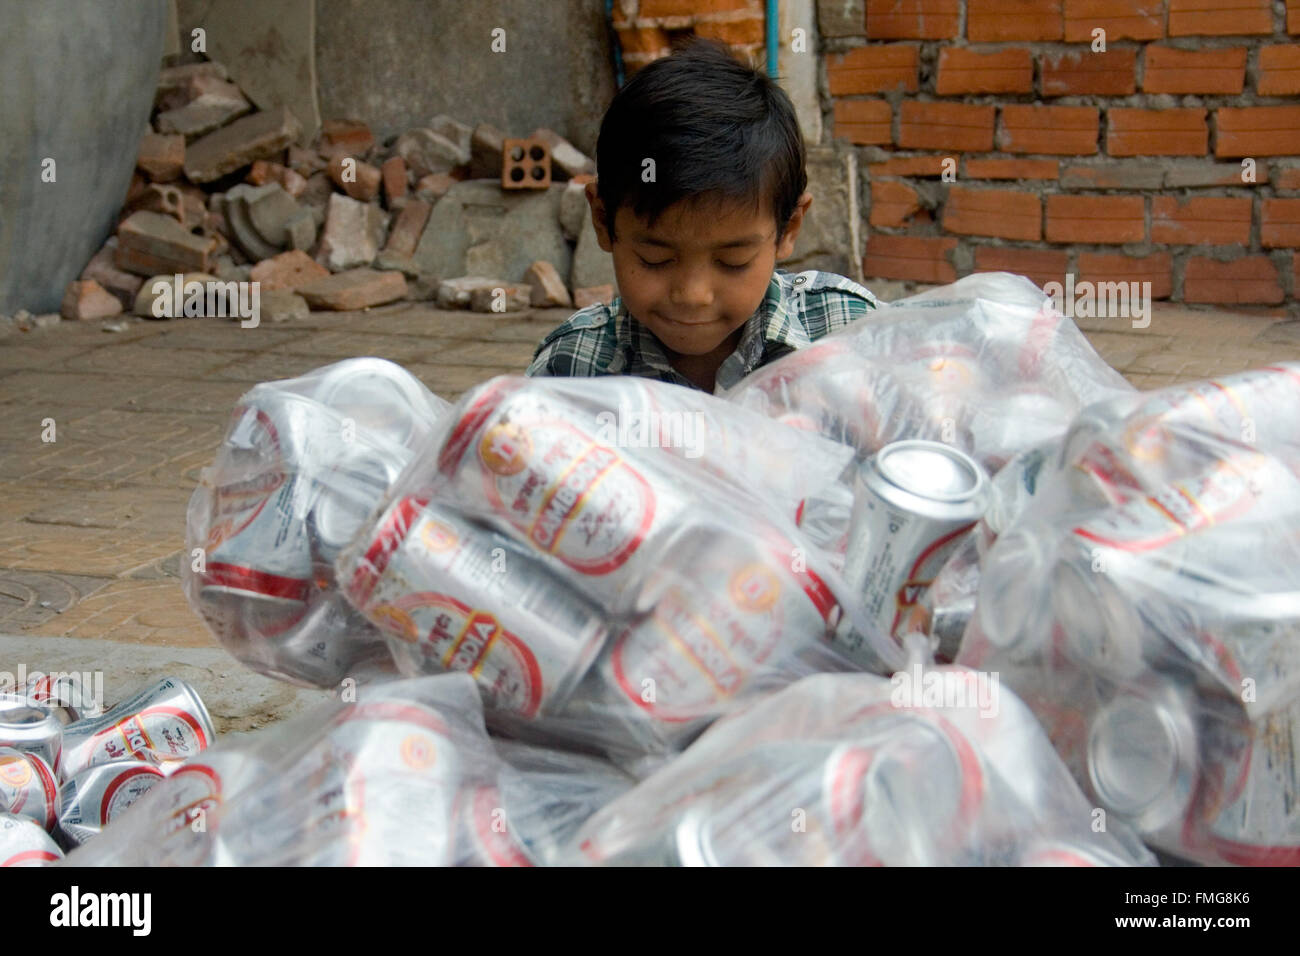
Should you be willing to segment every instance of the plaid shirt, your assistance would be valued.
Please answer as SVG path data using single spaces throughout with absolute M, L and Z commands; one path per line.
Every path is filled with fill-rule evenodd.
M 873 293 L 847 277 L 810 269 L 796 274 L 775 272 L 762 303 L 744 326 L 738 347 L 721 365 L 716 376 L 716 392 L 733 386 L 752 371 L 850 324 L 880 306 Z M 525 375 L 583 377 L 606 375 L 635 375 L 697 388 L 691 381 L 671 367 L 661 343 L 649 329 L 629 315 L 618 297 L 610 304 L 599 303 L 579 311 L 545 337 L 539 345 Z

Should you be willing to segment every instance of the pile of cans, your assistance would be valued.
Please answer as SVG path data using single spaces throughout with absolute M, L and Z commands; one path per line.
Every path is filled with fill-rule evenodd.
M 48 677 L 29 683 L 22 693 L 0 694 L 0 867 L 44 864 L 61 858 L 64 850 L 76 847 L 92 838 L 167 775 L 211 745 L 216 735 L 209 715 L 197 693 L 182 680 L 166 677 L 104 712 L 76 677 L 65 674 L 53 683 Z
M 448 405 L 401 367 L 376 357 L 344 360 L 295 379 L 258 385 L 239 400 L 214 464 L 206 469 L 188 507 L 187 560 L 182 562 L 182 578 L 189 602 L 231 654 L 254 670 L 301 685 L 335 687 L 342 678 L 382 670 L 387 660 L 379 635 L 345 602 L 334 583 L 333 562 L 339 551 L 358 532 L 417 449 L 428 446 Z
M 1090 826 L 1090 805 L 1063 767 L 1032 715 L 1014 695 L 1003 693 L 978 704 L 976 673 L 955 668 L 919 669 L 914 674 L 922 683 L 942 682 L 971 700 L 962 706 L 938 698 L 926 707 L 918 685 L 914 699 L 898 682 L 866 674 L 813 676 L 766 698 L 743 713 L 716 723 L 666 771 L 651 777 L 592 816 L 569 844 L 566 864 L 727 866 L 1150 865 L 1155 859 L 1123 824 L 1100 830 Z
M 1180 857 L 1209 863 L 1300 864 L 1300 492 L 1300 364 L 1283 364 L 1217 380 L 1170 388 L 1097 405 L 1079 416 L 1021 520 L 993 546 L 984 565 L 975 614 L 957 660 L 973 667 L 998 670 L 1026 697 L 1073 770 L 1101 805 L 1136 827 L 1150 844 Z
M 70 865 L 269 865 L 386 866 L 409 865 L 530 866 L 551 864 L 578 826 L 597 808 L 626 791 L 631 781 L 612 767 L 590 758 L 517 745 L 495 745 L 486 734 L 478 691 L 468 675 L 454 674 L 389 682 L 368 689 L 357 703 L 328 703 L 317 711 L 241 739 L 225 740 L 159 782 L 126 817 L 67 858 Z

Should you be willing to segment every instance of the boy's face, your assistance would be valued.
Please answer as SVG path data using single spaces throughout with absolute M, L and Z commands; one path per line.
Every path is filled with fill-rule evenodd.
M 765 295 L 777 260 L 790 255 L 812 195 L 804 192 L 785 232 L 777 241 L 775 220 L 769 209 L 752 210 L 741 205 L 681 202 L 667 208 L 652 228 L 625 206 L 619 209 L 614 220 L 616 239 L 611 239 L 605 226 L 605 211 L 592 182 L 585 187 L 601 249 L 612 254 L 618 289 L 629 312 L 657 336 L 670 352 L 683 356 L 708 356 L 730 341 L 756 310 Z

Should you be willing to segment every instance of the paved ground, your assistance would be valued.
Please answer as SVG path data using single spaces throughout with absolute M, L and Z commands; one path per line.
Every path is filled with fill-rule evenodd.
M 207 669 L 210 681 L 220 676 L 219 658 L 182 648 L 214 648 L 214 641 L 189 608 L 179 586 L 176 568 L 183 542 L 186 504 L 202 467 L 211 461 L 234 401 L 255 382 L 293 376 L 343 357 L 374 354 L 400 362 L 443 397 L 453 400 L 470 386 L 494 375 L 523 370 L 541 336 L 568 315 L 563 309 L 507 316 L 438 311 L 419 304 L 400 304 L 364 313 L 316 313 L 304 320 L 247 330 L 223 321 L 187 320 L 159 322 L 132 319 L 126 332 L 106 333 L 99 323 L 62 323 L 52 328 L 0 338 L 0 633 L 25 638 L 0 640 L 0 671 L 16 671 L 19 656 L 30 670 L 126 660 L 130 651 L 103 643 L 171 648 L 174 660 Z M 1148 330 L 1132 330 L 1126 320 L 1080 320 L 1100 353 L 1142 389 L 1235 371 L 1283 359 L 1300 359 L 1300 320 L 1202 311 L 1157 304 Z M 219 729 L 244 728 L 278 715 L 288 704 L 260 682 L 248 681 L 244 698 L 224 704 Z M 50 418 L 55 423 L 55 442 L 41 440 Z M 134 688 L 109 686 L 110 700 Z M 41 644 L 50 637 L 73 639 L 55 644 Z M 167 663 L 152 650 L 146 659 Z

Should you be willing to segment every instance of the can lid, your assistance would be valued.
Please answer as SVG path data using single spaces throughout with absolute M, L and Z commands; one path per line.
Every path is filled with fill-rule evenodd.
M 42 704 L 17 694 L 0 694 L 0 726 L 19 728 L 46 724 L 55 719 L 51 710 Z
M 945 501 L 962 501 L 972 496 L 980 487 L 982 477 L 976 463 L 963 453 L 940 443 L 917 440 L 907 440 L 893 443 L 880 450 L 877 457 L 877 467 L 884 478 L 901 489 L 928 498 Z
M 1161 701 L 1135 695 L 1126 695 L 1116 699 L 1095 718 L 1091 727 L 1088 751 L 1090 775 L 1098 796 L 1116 812 L 1126 816 L 1147 818 L 1144 830 L 1153 830 L 1176 816 L 1180 810 L 1181 779 L 1192 770 L 1187 765 L 1189 746 L 1174 717 Z

